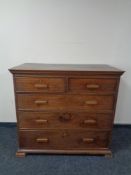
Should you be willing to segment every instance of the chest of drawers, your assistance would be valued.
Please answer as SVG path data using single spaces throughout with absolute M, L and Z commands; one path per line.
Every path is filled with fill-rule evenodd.
M 107 156 L 111 155 L 110 145 L 112 129 L 115 113 L 120 76 L 123 74 L 123 71 L 113 67 L 106 65 L 55 65 L 43 64 L 27 63 L 10 69 L 10 71 L 13 75 L 16 106 L 19 147 L 16 154 L 18 157 L 22 157 L 26 155 L 26 153 L 44 153 L 79 154 L 102 154 Z

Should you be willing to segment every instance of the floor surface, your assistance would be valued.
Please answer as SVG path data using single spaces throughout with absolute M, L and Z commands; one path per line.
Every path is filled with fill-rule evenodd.
M 17 143 L 16 128 L 15 126 L 11 127 L 2 127 L 1 125 L 0 130 L 0 175 L 131 175 L 131 127 L 117 127 L 113 129 L 113 133 L 112 144 L 111 146 L 113 151 L 113 158 L 110 159 L 103 156 L 99 156 L 73 155 L 45 155 L 28 155 L 24 158 L 16 158 L 15 153 L 17 149 Z

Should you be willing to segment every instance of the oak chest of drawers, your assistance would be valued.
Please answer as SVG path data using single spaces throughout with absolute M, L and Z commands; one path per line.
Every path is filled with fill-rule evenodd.
M 106 65 L 56 65 L 28 63 L 9 69 L 13 75 L 16 106 L 17 121 L 19 145 L 19 148 L 16 155 L 20 157 L 24 156 L 28 153 L 52 153 L 75 154 L 103 154 L 107 156 L 111 155 L 110 145 L 112 129 L 114 119 L 116 103 L 120 77 L 123 73 L 123 71 L 113 67 Z

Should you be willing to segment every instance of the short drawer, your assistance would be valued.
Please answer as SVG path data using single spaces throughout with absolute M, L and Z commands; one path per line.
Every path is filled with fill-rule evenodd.
M 115 79 L 97 79 L 81 78 L 70 78 L 69 81 L 69 91 L 84 92 L 95 92 L 93 93 L 102 92 L 112 92 L 117 90 L 117 80 Z
M 49 78 L 45 77 L 17 77 L 15 78 L 16 86 L 16 91 L 19 92 L 47 92 L 45 93 L 52 92 L 64 92 L 65 90 L 65 79 L 63 78 L 47 77 Z
M 111 130 L 112 124 L 112 116 L 109 114 L 95 114 L 83 112 L 81 113 L 74 113 L 68 112 L 62 113 L 58 112 L 53 113 L 45 112 L 27 112 L 19 111 L 18 115 L 19 117 L 19 127 L 22 129 L 37 129 L 60 128 L 60 129 L 64 128 L 68 128 L 70 129 L 74 128 L 95 129 L 107 129 Z
M 109 132 L 89 132 L 85 130 L 55 130 L 51 129 L 53 130 L 47 130 L 41 131 L 35 130 L 37 131 L 20 131 L 19 136 L 20 134 L 20 148 L 23 149 L 82 149 L 104 148 L 108 147 L 109 136 Z
M 109 95 L 105 96 L 99 96 L 91 95 L 93 96 L 87 95 L 73 95 L 75 96 L 69 95 L 53 95 L 41 94 L 43 95 L 35 94 L 19 94 L 17 95 L 18 109 L 21 110 L 62 110 L 83 110 L 94 111 L 92 112 L 99 110 L 113 110 L 114 96 Z

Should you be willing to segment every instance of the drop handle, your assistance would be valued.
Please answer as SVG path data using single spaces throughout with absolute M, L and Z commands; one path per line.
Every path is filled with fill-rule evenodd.
M 49 141 L 49 139 L 47 138 L 37 138 L 36 141 L 38 143 L 48 143 Z
M 48 88 L 48 85 L 47 84 L 35 84 L 34 87 L 40 89 L 46 88 L 44 89 Z
M 93 138 L 84 138 L 81 140 L 85 143 L 92 143 L 96 140 Z
M 36 99 L 35 104 L 39 105 L 46 104 L 49 102 L 46 100 L 37 100 Z
M 97 105 L 99 103 L 95 100 L 88 100 L 84 102 L 86 103 L 84 104 L 89 105 Z
M 86 88 L 91 89 L 98 89 L 100 86 L 96 84 L 88 84 L 87 83 Z
M 96 124 L 97 121 L 93 119 L 86 119 L 88 120 L 84 120 L 83 123 L 86 124 Z
M 35 122 L 41 124 L 43 124 L 46 123 L 44 124 L 48 123 L 48 120 L 44 119 L 36 119 Z

